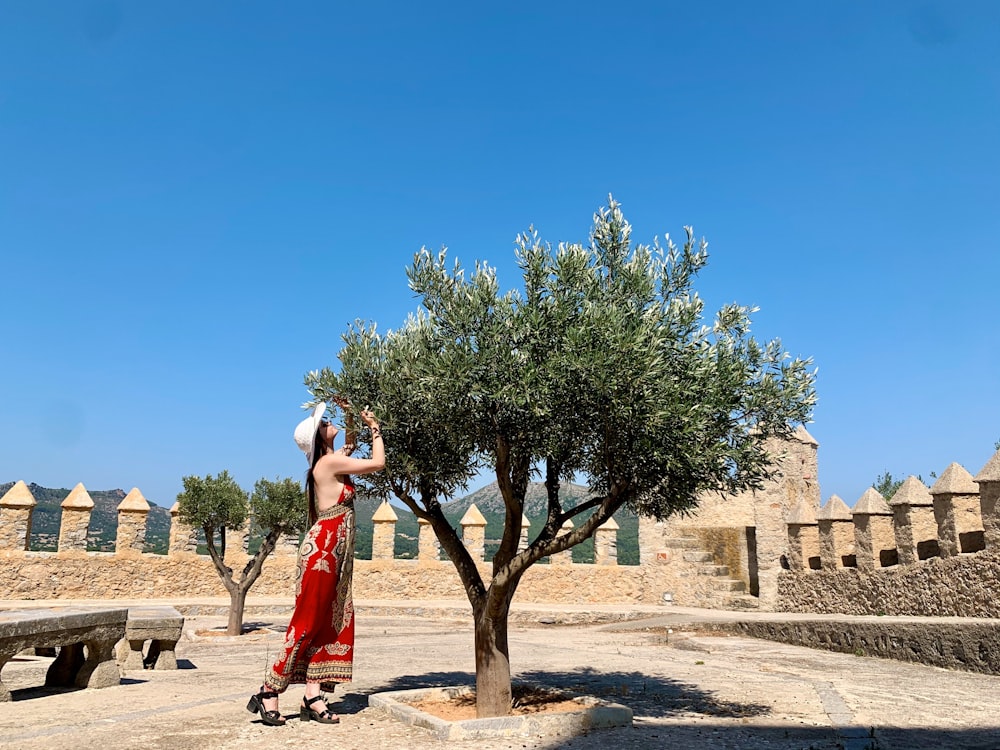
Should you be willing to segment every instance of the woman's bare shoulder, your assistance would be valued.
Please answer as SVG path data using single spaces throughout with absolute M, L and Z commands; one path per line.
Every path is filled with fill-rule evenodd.
M 335 474 L 340 473 L 337 468 L 337 457 L 335 453 L 331 452 L 324 455 L 317 461 L 313 469 L 314 475 L 319 474 L 329 477 Z

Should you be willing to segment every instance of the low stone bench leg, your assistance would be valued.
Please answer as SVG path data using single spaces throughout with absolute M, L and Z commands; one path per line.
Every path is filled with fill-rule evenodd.
M 152 639 L 150 644 L 144 664 L 157 670 L 177 670 L 177 663 L 175 653 L 176 640 L 156 639 Z
M 77 674 L 74 683 L 78 688 L 101 688 L 120 684 L 120 675 L 114 653 L 114 642 L 103 641 L 86 641 L 87 657 L 85 662 Z
M 49 667 L 46 674 L 45 687 L 59 687 L 72 686 L 75 682 L 75 678 L 85 661 L 82 642 L 60 646 L 57 657 Z
M 142 650 L 145 641 L 141 639 L 124 639 L 117 644 L 117 660 L 122 669 L 126 672 L 133 671 L 141 671 L 144 667 L 144 662 Z
M 2 681 L 2 671 L 4 667 L 15 655 L 13 652 L 2 652 L 0 655 L 0 702 L 7 702 L 12 700 L 12 695 L 10 691 Z

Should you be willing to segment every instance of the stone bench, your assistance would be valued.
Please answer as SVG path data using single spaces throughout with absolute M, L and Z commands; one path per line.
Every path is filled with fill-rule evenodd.
M 124 638 L 117 644 L 117 662 L 123 672 L 153 668 L 159 670 L 178 669 L 174 649 L 181 636 L 184 618 L 177 610 L 169 606 L 138 606 L 129 608 Z M 143 646 L 149 640 L 149 646 L 144 657 Z
M 58 655 L 49 667 L 45 679 L 45 685 L 54 687 L 71 686 L 82 688 L 101 688 L 120 684 L 120 676 L 114 653 L 115 645 L 124 637 L 126 630 L 127 610 L 123 608 L 54 607 L 48 608 L 0 611 L 0 701 L 12 701 L 11 691 L 2 683 L 2 669 L 15 655 L 28 648 L 59 647 Z

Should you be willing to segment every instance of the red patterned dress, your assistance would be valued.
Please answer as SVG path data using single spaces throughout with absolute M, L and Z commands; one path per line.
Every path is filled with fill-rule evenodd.
M 354 613 L 352 597 L 352 580 L 355 530 L 353 504 L 355 487 L 347 480 L 337 504 L 319 514 L 317 521 L 307 532 L 299 551 L 295 607 L 286 634 L 283 649 L 265 676 L 265 687 L 280 693 L 289 685 L 318 682 L 323 690 L 333 690 L 336 683 L 350 682 L 352 678 L 354 635 Z

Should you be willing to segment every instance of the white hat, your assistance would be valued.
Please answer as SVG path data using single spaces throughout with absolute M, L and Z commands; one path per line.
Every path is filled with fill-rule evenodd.
M 294 438 L 297 445 L 305 454 L 307 460 L 311 464 L 315 438 L 321 421 L 327 409 L 327 405 L 324 401 L 313 407 L 311 414 L 299 423 L 296 427 L 294 433 Z

